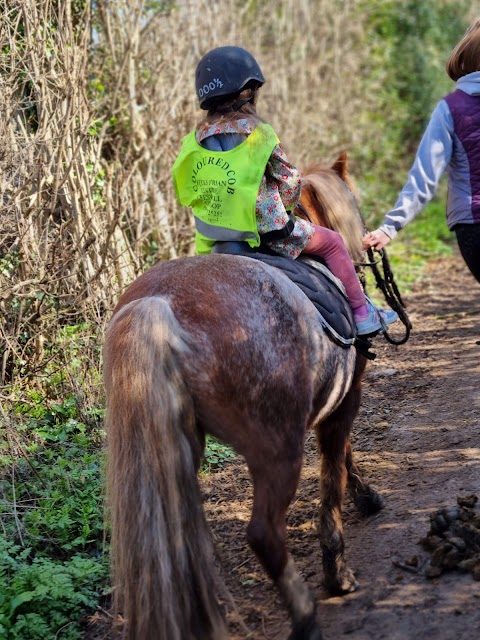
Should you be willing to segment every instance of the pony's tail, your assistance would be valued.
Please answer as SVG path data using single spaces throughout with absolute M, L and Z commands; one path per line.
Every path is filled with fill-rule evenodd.
M 206 522 L 196 473 L 202 445 L 196 430 L 192 399 L 183 379 L 178 357 L 188 351 L 187 338 L 166 301 L 158 296 L 130 302 L 114 316 L 107 333 L 104 355 L 107 409 L 108 459 L 107 466 L 108 494 L 110 513 L 114 600 L 116 610 L 125 618 L 124 639 L 131 640 L 216 640 L 228 638 L 220 607 L 215 596 L 215 579 L 210 531 Z

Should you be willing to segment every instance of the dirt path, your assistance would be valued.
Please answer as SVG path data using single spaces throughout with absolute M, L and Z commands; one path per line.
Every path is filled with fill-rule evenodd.
M 362 407 L 354 431 L 354 448 L 367 479 L 386 497 L 386 508 L 372 518 L 361 520 L 348 500 L 345 507 L 345 535 L 348 557 L 361 585 L 356 593 L 340 598 L 329 598 L 322 586 L 321 558 L 315 532 L 315 513 L 318 506 L 317 461 L 313 436 L 308 439 L 305 463 L 297 498 L 289 514 L 289 548 L 320 601 L 326 640 L 348 637 L 354 640 L 407 640 L 412 639 L 459 640 L 480 637 L 480 581 L 475 581 L 470 573 L 450 572 L 430 580 L 424 576 L 431 555 L 417 542 L 429 531 L 429 515 L 439 509 L 456 505 L 458 495 L 480 494 L 480 344 L 480 302 L 478 286 L 459 259 L 435 263 L 415 292 L 406 298 L 414 328 L 408 344 L 397 348 L 377 339 L 377 359 L 368 366 Z M 251 488 L 245 466 L 235 462 L 204 481 L 208 513 L 224 569 L 223 574 L 239 611 L 230 615 L 233 640 L 249 638 L 279 640 L 289 637 L 289 626 L 281 602 L 246 545 L 244 534 L 251 503 Z M 240 614 L 249 632 L 241 626 Z

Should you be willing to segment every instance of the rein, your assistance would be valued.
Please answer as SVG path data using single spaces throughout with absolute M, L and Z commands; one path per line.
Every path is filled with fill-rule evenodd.
M 393 310 L 397 312 L 399 319 L 405 327 L 405 335 L 401 338 L 397 339 L 392 337 L 385 328 L 383 335 L 388 342 L 394 345 L 401 345 L 406 343 L 409 338 L 412 326 L 405 309 L 405 305 L 395 282 L 393 273 L 391 269 L 386 250 L 382 248 L 379 259 L 375 259 L 373 250 L 369 247 L 367 254 L 369 261 L 363 265 L 357 265 L 371 268 L 375 278 L 377 288 L 381 290 L 387 303 Z M 366 225 L 359 205 L 355 195 L 346 182 L 344 182 L 345 187 L 349 193 L 354 203 L 358 214 L 363 224 L 365 231 L 367 231 Z M 381 262 L 383 275 L 378 266 Z
M 400 320 L 405 327 L 405 335 L 399 339 L 392 338 L 386 330 L 382 333 L 389 343 L 396 345 L 401 345 L 406 343 L 409 338 L 412 327 L 412 325 L 405 309 L 405 305 L 395 281 L 385 249 L 380 250 L 381 259 L 375 260 L 372 248 L 368 248 L 367 254 L 370 261 L 364 265 L 371 268 L 376 281 L 376 285 L 382 292 L 386 301 L 393 310 L 397 312 Z M 380 261 L 382 265 L 383 275 L 378 267 Z

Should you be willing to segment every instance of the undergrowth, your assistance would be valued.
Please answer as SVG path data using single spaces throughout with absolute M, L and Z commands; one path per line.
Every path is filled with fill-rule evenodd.
M 79 640 L 82 632 L 82 616 L 95 609 L 107 586 L 109 573 L 104 521 L 103 458 L 101 412 L 92 410 L 81 416 L 76 398 L 69 394 L 62 402 L 50 400 L 31 390 L 28 402 L 16 402 L 11 420 L 1 428 L 0 465 L 1 534 L 0 539 L 0 639 L 5 640 L 45 640 L 50 639 Z
M 212 437 L 207 434 L 205 452 L 203 465 L 201 470 L 206 473 L 222 468 L 228 461 L 236 457 L 235 452 L 228 446 Z
M 56 560 L 34 552 L 31 547 L 24 548 L 0 537 L 0 637 L 5 640 L 46 640 L 50 639 L 75 640 L 81 638 L 79 621 L 86 610 L 95 608 L 105 575 L 106 569 L 105 562 L 98 559 L 75 554 L 66 561 Z

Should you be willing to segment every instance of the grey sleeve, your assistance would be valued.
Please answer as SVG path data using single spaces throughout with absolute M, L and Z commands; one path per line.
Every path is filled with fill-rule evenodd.
M 387 234 L 390 238 L 394 238 L 399 230 L 416 217 L 427 203 L 432 199 L 438 187 L 441 178 L 451 160 L 452 154 L 454 131 L 452 115 L 446 102 L 442 99 L 433 112 L 429 123 L 422 138 L 413 164 L 410 170 L 407 181 L 400 193 L 394 207 L 386 215 L 380 229 Z

